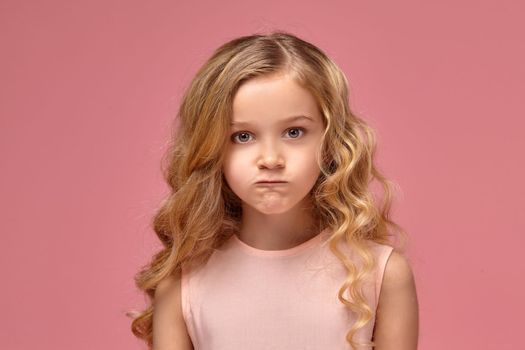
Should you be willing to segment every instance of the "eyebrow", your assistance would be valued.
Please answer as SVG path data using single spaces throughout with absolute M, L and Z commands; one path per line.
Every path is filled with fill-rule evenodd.
M 295 116 L 292 116 L 280 122 L 283 123 L 291 122 L 299 120 L 303 120 L 311 122 L 314 122 L 314 120 L 310 117 L 303 115 L 299 115 Z M 249 122 L 231 122 L 230 125 L 236 125 L 240 126 L 244 125 L 247 126 L 252 124 Z

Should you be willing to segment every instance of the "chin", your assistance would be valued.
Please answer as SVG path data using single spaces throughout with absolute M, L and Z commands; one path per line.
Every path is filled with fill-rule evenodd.
M 290 210 L 294 209 L 299 202 L 295 202 L 291 203 L 285 200 L 286 201 L 278 201 L 274 202 L 270 201 L 264 202 L 264 201 L 257 203 L 250 204 L 250 207 L 255 210 L 262 214 L 269 215 L 276 215 L 283 214 L 290 211 Z
M 289 208 L 281 209 L 283 208 L 263 208 L 265 209 L 260 208 L 256 208 L 256 210 L 262 214 L 269 215 L 278 215 L 286 213 L 288 210 L 289 212 Z

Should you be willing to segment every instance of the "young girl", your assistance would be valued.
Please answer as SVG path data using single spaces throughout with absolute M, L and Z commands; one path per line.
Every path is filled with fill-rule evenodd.
M 404 235 L 404 231 L 389 218 L 392 186 L 374 166 L 375 143 L 373 130 L 349 110 L 347 80 L 339 68 L 319 48 L 289 33 L 278 32 L 240 37 L 222 45 L 197 73 L 183 98 L 178 115 L 172 146 L 167 154 L 165 178 L 172 190 L 154 218 L 154 230 L 165 247 L 136 276 L 136 285 L 150 297 L 151 305 L 144 311 L 133 315 L 132 332 L 154 350 L 197 349 L 227 350 L 290 349 L 417 349 L 418 305 L 413 275 L 406 258 L 391 245 L 389 227 Z M 380 206 L 368 186 L 376 179 L 385 191 Z

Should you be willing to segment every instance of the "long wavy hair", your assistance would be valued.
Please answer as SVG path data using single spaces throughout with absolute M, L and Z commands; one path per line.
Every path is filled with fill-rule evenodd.
M 404 240 L 406 235 L 402 228 L 389 218 L 394 184 L 383 176 L 374 164 L 376 142 L 373 130 L 349 109 L 347 79 L 338 66 L 322 51 L 312 44 L 280 29 L 267 34 L 255 34 L 236 38 L 220 46 L 198 71 L 183 96 L 178 113 L 173 125 L 171 143 L 162 160 L 163 175 L 170 188 L 170 192 L 161 204 L 153 219 L 153 229 L 164 247 L 135 276 L 136 286 L 149 297 L 150 304 L 144 311 L 126 313 L 133 319 L 131 329 L 134 335 L 143 340 L 152 348 L 153 299 L 157 285 L 170 274 L 179 274 L 185 266 L 197 266 L 206 262 L 213 252 L 241 227 L 241 201 L 228 186 L 222 172 L 223 157 L 230 130 L 233 98 L 240 85 L 251 78 L 286 72 L 314 96 L 322 113 L 325 129 L 317 159 L 321 172 L 310 194 L 322 227 L 330 227 L 329 247 L 347 271 L 347 275 L 338 292 L 338 299 L 356 315 L 356 321 L 346 334 L 346 340 L 356 349 L 359 345 L 374 346 L 374 342 L 358 343 L 353 339 L 356 332 L 374 319 L 374 311 L 367 303 L 361 287 L 376 265 L 366 240 L 392 246 L 393 231 L 397 231 Z M 361 260 L 360 266 L 338 247 L 340 243 L 352 248 Z M 369 187 L 374 179 L 380 184 L 383 192 L 382 200 L 377 199 Z

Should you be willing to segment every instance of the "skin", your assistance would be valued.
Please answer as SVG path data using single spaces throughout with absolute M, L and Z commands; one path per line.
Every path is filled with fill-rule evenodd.
M 313 96 L 285 73 L 254 78 L 241 85 L 233 100 L 233 112 L 230 139 L 225 155 L 223 170 L 226 181 L 235 194 L 242 199 L 243 212 L 241 229 L 237 236 L 244 242 L 256 248 L 266 250 L 280 250 L 290 248 L 305 241 L 319 233 L 315 223 L 311 202 L 307 196 L 321 172 L 316 161 L 316 153 L 320 147 L 322 134 L 324 130 L 322 117 Z M 287 182 L 276 186 L 265 186 L 255 183 L 264 179 L 279 179 Z M 299 115 L 309 117 L 292 121 L 286 121 L 291 117 Z
M 413 273 L 409 263 L 404 255 L 394 250 L 391 255 L 386 265 L 378 303 L 373 338 L 376 343 L 375 350 L 417 350 L 418 344 L 419 322 L 419 312 L 418 301 Z

